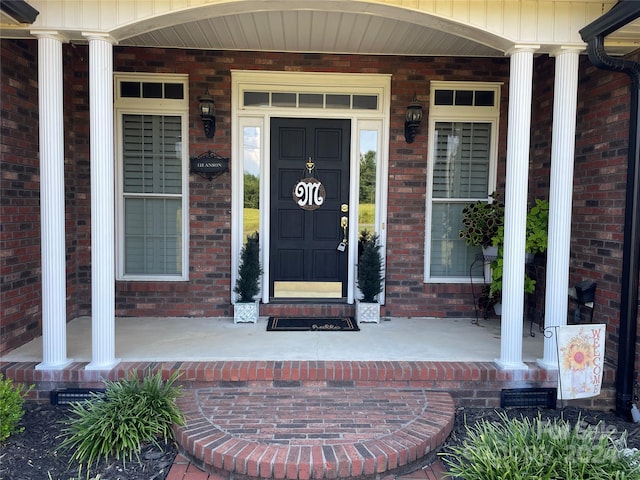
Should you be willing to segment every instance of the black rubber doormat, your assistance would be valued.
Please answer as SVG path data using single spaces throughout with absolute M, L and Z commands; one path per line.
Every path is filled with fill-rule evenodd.
M 359 327 L 353 317 L 308 318 L 302 317 L 269 317 L 266 331 L 360 331 Z

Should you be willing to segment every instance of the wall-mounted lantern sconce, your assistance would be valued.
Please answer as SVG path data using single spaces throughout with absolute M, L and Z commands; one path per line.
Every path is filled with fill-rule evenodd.
M 413 143 L 418 127 L 419 127 L 423 117 L 423 111 L 422 106 L 418 102 L 415 93 L 413 99 L 410 105 L 408 105 L 405 117 L 405 123 L 404 132 L 405 138 L 407 143 Z
M 199 106 L 200 114 L 203 124 L 206 138 L 213 138 L 216 130 L 215 109 L 214 99 L 209 93 L 207 88 L 204 95 L 199 98 L 200 103 Z

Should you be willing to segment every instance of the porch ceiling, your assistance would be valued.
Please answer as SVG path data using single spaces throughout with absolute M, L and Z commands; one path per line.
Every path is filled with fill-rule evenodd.
M 501 57 L 516 43 L 540 44 L 539 53 L 551 53 L 559 46 L 576 43 L 568 29 L 581 28 L 581 22 L 590 18 L 588 6 L 594 1 L 576 2 L 575 8 L 569 11 L 558 7 L 550 14 L 531 17 L 532 25 L 511 28 L 512 20 L 518 23 L 517 15 L 513 19 L 503 11 L 488 18 L 481 1 L 474 7 L 468 6 L 467 16 L 445 16 L 409 8 L 399 8 L 390 2 L 363 2 L 336 0 L 317 2 L 302 0 L 255 0 L 220 2 L 169 11 L 152 9 L 153 2 L 144 2 L 145 7 L 132 9 L 133 2 L 115 1 L 111 7 L 108 2 L 58 2 L 62 8 L 53 6 L 46 0 L 29 0 L 40 13 L 33 25 L 22 23 L 3 8 L 0 12 L 0 38 L 30 38 L 34 30 L 60 31 L 66 39 L 75 43 L 86 43 L 83 32 L 103 32 L 110 35 L 118 44 L 126 46 L 291 52 L 433 56 Z M 607 36 L 606 45 L 609 55 L 626 54 L 640 47 L 640 18 Z M 538 12 L 536 2 L 529 2 L 533 13 Z M 478 22 L 469 21 L 475 12 Z M 499 11 L 501 2 L 495 2 Z M 545 28 L 550 19 L 552 24 Z
M 466 25 L 427 13 L 404 9 L 395 9 L 371 4 L 365 7 L 357 2 L 338 2 L 325 0 L 321 5 L 313 4 L 295 8 L 295 3 L 275 2 L 258 7 L 250 2 L 245 5 L 246 10 L 240 11 L 218 7 L 214 9 L 199 9 L 159 19 L 150 24 L 146 22 L 121 28 L 113 32 L 120 45 L 152 47 L 174 47 L 204 49 L 272 51 L 322 53 L 439 56 L 502 57 L 513 45 L 512 41 L 471 24 Z M 613 55 L 626 54 L 640 47 L 640 18 L 606 37 L 607 52 Z M 540 54 L 556 51 L 557 45 L 541 45 Z
M 449 32 L 411 22 L 364 13 L 350 12 L 304 10 L 291 11 L 281 10 L 277 11 L 256 11 L 205 18 L 160 28 L 131 36 L 120 41 L 120 45 L 132 45 L 152 47 L 176 47 L 206 49 L 363 54 L 408 55 L 504 56 L 500 50 Z

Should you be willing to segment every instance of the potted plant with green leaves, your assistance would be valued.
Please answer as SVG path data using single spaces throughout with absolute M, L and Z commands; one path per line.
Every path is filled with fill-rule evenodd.
M 525 248 L 527 253 L 534 255 L 539 253 L 543 253 L 547 250 L 548 242 L 549 202 L 546 200 L 536 199 L 533 205 L 529 210 L 527 214 L 526 229 L 526 243 Z
M 504 228 L 504 203 L 500 202 L 495 192 L 490 195 L 490 201 L 485 201 L 479 200 L 464 207 L 462 214 L 462 222 L 463 226 L 459 232 L 459 237 L 465 240 L 467 245 L 483 248 L 484 257 L 496 257 L 497 253 L 498 237 L 501 227 Z M 488 250 L 493 247 L 492 251 Z
M 527 212 L 525 249 L 529 259 L 527 261 L 532 262 L 535 255 L 546 251 L 548 243 L 548 234 L 549 202 L 546 200 L 536 199 L 533 205 Z M 492 280 L 484 302 L 491 308 L 492 307 L 499 313 L 501 302 L 503 264 L 504 224 L 499 229 L 495 238 L 498 249 L 497 256 L 491 263 L 491 276 Z M 524 288 L 524 293 L 531 294 L 535 292 L 536 279 L 531 278 L 525 271 Z
M 259 281 L 262 271 L 259 255 L 259 237 L 257 231 L 256 233 L 247 236 L 247 239 L 241 250 L 240 259 L 240 263 L 234 291 L 238 295 L 234 307 L 234 323 L 256 323 L 259 315 L 259 300 L 254 299 L 260 290 Z
M 358 244 L 359 248 L 359 254 L 357 278 L 357 282 L 362 298 L 356 302 L 356 319 L 360 322 L 380 323 L 380 305 L 376 298 L 379 293 L 382 292 L 384 277 L 383 275 L 381 249 L 378 235 L 372 233 L 364 229 L 360 235 Z

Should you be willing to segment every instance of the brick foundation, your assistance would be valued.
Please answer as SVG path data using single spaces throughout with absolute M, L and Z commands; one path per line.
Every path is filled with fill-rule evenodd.
M 106 372 L 84 370 L 86 363 L 72 363 L 68 368 L 58 371 L 35 370 L 36 363 L 0 363 L 0 372 L 17 382 L 36 385 L 31 394 L 33 400 L 48 401 L 50 391 L 57 388 L 72 387 L 102 387 L 104 379 L 114 380 L 132 374 L 142 376 L 150 372 L 162 371 L 166 378 L 174 371 L 181 372 L 180 383 L 190 388 L 266 386 L 329 387 L 333 386 L 415 388 L 449 392 L 459 406 L 498 407 L 501 389 L 539 387 L 555 387 L 557 383 L 556 373 L 528 364 L 529 370 L 503 371 L 491 362 L 449 362 L 389 361 L 374 362 L 316 361 L 223 361 L 217 362 L 146 362 L 120 363 L 113 370 Z M 602 392 L 600 396 L 579 401 L 575 400 L 568 403 L 591 408 L 607 409 L 611 407 L 614 396 L 614 370 L 609 366 L 605 366 Z

